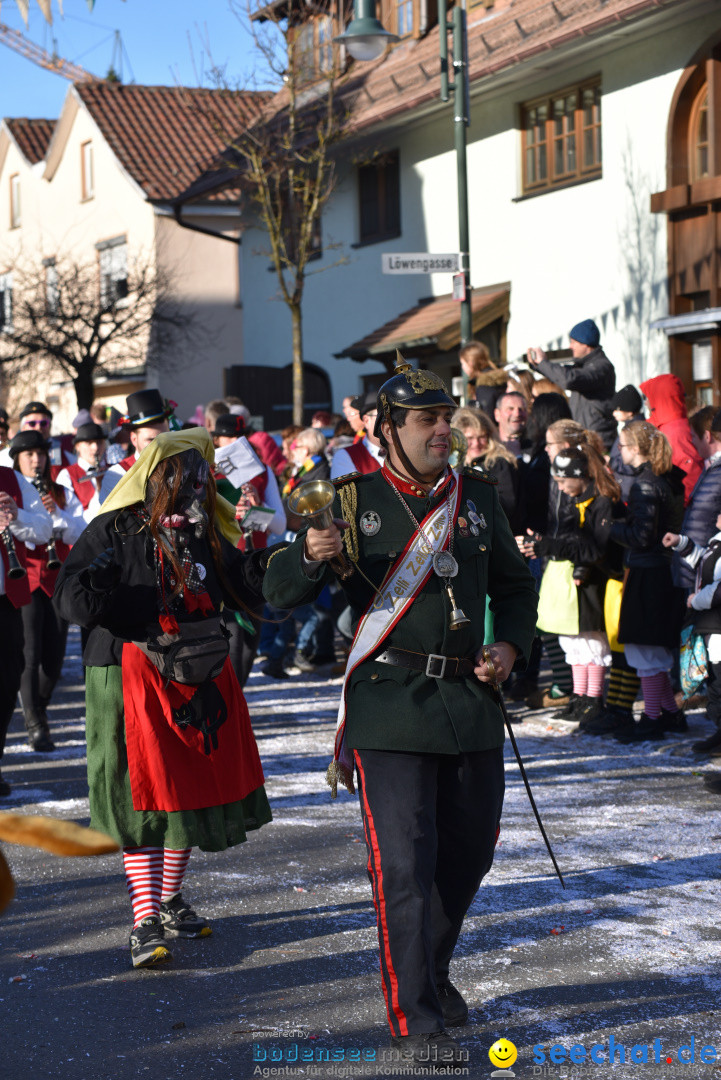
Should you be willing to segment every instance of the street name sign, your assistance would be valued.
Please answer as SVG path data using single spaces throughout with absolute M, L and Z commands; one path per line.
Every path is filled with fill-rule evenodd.
M 385 253 L 381 255 L 382 263 L 382 273 L 387 274 L 417 274 L 440 273 L 457 273 L 461 268 L 461 259 L 458 253 L 435 254 L 427 253 Z

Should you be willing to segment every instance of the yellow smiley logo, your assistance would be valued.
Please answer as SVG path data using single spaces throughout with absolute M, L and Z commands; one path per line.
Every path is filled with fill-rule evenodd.
M 501 1038 L 494 1043 L 489 1051 L 489 1058 L 492 1064 L 500 1068 L 510 1068 L 515 1062 L 517 1058 L 517 1050 L 514 1044 L 505 1038 Z

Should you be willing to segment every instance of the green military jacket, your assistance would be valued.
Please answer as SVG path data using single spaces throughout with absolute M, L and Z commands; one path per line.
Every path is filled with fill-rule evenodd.
M 484 627 L 487 595 L 494 618 L 495 640 L 512 642 L 527 660 L 535 631 L 537 598 L 534 581 L 520 553 L 498 499 L 493 476 L 469 468 L 462 473 L 457 524 L 454 529 L 453 552 L 460 568 L 452 583 L 456 602 L 471 622 L 458 630 L 449 629 L 450 605 L 442 582 L 434 573 L 374 655 L 391 646 L 419 653 L 473 658 L 484 644 Z M 490 690 L 474 677 L 437 679 L 420 672 L 367 659 L 350 674 L 347 691 L 346 745 L 352 748 L 455 754 L 501 747 L 504 739 L 502 716 Z M 352 474 L 337 480 L 333 516 L 353 518 L 347 544 L 357 543 L 359 568 L 378 587 L 415 532 L 413 522 L 381 470 L 370 474 Z M 270 604 L 283 609 L 310 602 L 335 575 L 327 562 L 311 578 L 305 570 L 302 556 L 305 531 L 300 532 L 294 542 L 270 555 L 263 590 Z M 376 594 L 358 571 L 340 583 L 352 608 L 354 628 Z M 404 499 L 419 522 L 446 497 L 445 490 L 433 497 L 404 494 Z M 475 536 L 470 528 L 468 500 L 478 521 Z

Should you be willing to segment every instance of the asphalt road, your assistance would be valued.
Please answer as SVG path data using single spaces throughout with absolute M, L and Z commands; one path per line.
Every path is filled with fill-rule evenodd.
M 173 943 L 174 965 L 154 971 L 133 971 L 129 961 L 130 908 L 118 856 L 64 860 L 32 849 L 5 846 L 19 894 L 0 920 L 0 1077 L 4 1080 L 126 1080 L 146 1076 L 156 1080 L 248 1080 L 255 1076 L 377 1077 L 403 1074 L 381 1057 L 389 1042 L 377 966 L 377 942 L 357 800 L 343 793 L 332 804 L 324 782 L 340 683 L 321 674 L 274 682 L 253 674 L 247 693 L 275 820 L 238 848 L 218 854 L 193 853 L 183 893 L 213 922 L 212 938 Z M 624 749 L 613 741 L 575 736 L 545 714 L 521 710 L 517 733 L 537 799 L 568 886 L 562 892 L 538 834 L 509 745 L 506 806 L 495 865 L 475 900 L 459 945 L 453 976 L 471 1006 L 470 1023 L 457 1034 L 469 1058 L 463 1074 L 475 1079 L 492 1075 L 488 1049 L 501 1036 L 515 1043 L 519 1060 L 501 1075 L 672 1078 L 721 1076 L 721 928 L 719 921 L 721 799 L 705 792 L 699 774 L 713 765 L 694 759 L 689 743 L 709 728 L 701 713 L 690 716 L 691 732 L 658 744 Z M 27 750 L 17 713 L 2 770 L 15 789 L 2 808 L 88 822 L 84 765 L 83 696 L 76 634 L 71 635 L 66 672 L 50 715 L 59 750 L 41 755 Z

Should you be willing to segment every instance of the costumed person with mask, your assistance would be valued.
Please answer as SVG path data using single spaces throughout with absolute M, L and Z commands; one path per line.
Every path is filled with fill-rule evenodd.
M 113 836 L 122 847 L 134 919 L 129 943 L 134 967 L 153 966 L 171 959 L 168 937 L 205 938 L 212 930 L 184 899 L 180 890 L 192 847 L 215 852 L 245 841 L 247 833 L 272 819 L 263 787 L 263 774 L 245 700 L 228 658 L 227 638 L 221 630 L 221 607 L 257 604 L 268 552 L 245 555 L 236 549 L 240 535 L 231 505 L 217 496 L 210 468 L 213 462 L 212 440 L 204 429 L 159 434 L 115 488 L 102 512 L 81 535 L 63 568 L 56 587 L 56 604 L 63 617 L 92 628 L 86 649 L 87 752 L 92 825 Z
M 357 777 L 379 933 L 382 982 L 393 1043 L 404 1062 L 444 1066 L 463 1061 L 463 1053 L 445 1028 L 466 1023 L 469 1008 L 449 977 L 449 966 L 466 912 L 492 863 L 503 803 L 503 719 L 496 697 L 483 682 L 506 678 L 516 663 L 527 659 L 535 631 L 537 599 L 534 584 L 499 504 L 494 477 L 479 469 L 450 470 L 452 400 L 438 375 L 414 370 L 399 357 L 396 374 L 380 387 L 375 429 L 388 453 L 381 470 L 338 478 L 333 514 L 348 525 L 343 538 L 336 524 L 324 529 L 302 528 L 294 542 L 271 556 L 263 591 L 272 605 L 286 608 L 311 601 L 334 576 L 333 561 L 343 550 L 353 572 L 339 580 L 351 606 L 354 635 L 343 686 L 334 760 L 327 775 L 332 788 L 340 781 L 353 791 L 353 773 Z M 494 616 L 497 640 L 489 646 L 492 665 L 483 656 L 486 594 Z

